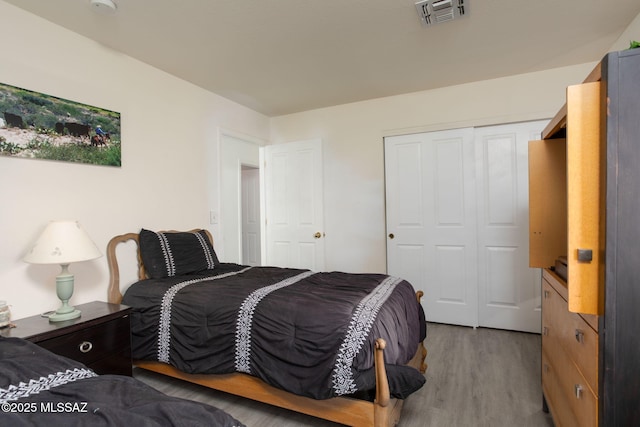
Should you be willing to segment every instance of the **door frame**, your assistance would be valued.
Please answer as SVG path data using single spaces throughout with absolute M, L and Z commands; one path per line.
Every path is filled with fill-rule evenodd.
M 262 155 L 262 149 L 266 144 L 264 140 L 233 130 L 218 128 L 219 147 L 218 154 L 219 198 L 217 211 L 212 211 L 210 223 L 219 223 L 219 235 L 216 240 L 216 251 L 219 247 L 224 261 L 241 263 L 243 254 L 242 247 L 242 191 L 241 184 L 242 166 L 249 166 L 259 169 L 260 189 L 260 217 L 261 229 L 260 233 L 261 265 L 265 260 L 264 227 L 264 181 Z M 231 175 L 226 175 L 225 170 L 232 163 L 235 167 L 233 182 L 225 182 Z M 232 146 L 238 142 L 243 145 Z M 250 155 L 246 156 L 249 150 Z

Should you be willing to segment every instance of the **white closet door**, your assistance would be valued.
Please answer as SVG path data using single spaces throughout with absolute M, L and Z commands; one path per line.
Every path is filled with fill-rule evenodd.
M 476 128 L 475 135 L 478 207 L 478 282 L 479 326 L 539 333 L 541 327 L 540 270 L 529 268 L 528 221 L 528 141 L 538 139 L 547 121 L 532 122 Z
M 405 278 L 426 294 L 423 299 L 427 320 L 434 322 L 535 332 L 540 332 L 540 271 L 528 268 L 528 140 L 538 139 L 546 121 L 479 128 L 470 128 L 385 138 L 385 164 L 387 223 L 388 274 Z
M 423 303 L 428 321 L 473 326 L 477 326 L 477 269 L 475 160 L 473 142 L 473 128 L 389 137 L 385 139 L 385 166 L 386 184 L 388 273 L 411 281 L 415 288 L 424 291 Z

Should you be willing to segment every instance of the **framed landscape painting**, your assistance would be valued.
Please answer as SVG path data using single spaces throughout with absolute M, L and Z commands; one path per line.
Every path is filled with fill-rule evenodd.
M 0 155 L 13 157 L 41 159 L 121 167 L 120 113 L 0 83 Z

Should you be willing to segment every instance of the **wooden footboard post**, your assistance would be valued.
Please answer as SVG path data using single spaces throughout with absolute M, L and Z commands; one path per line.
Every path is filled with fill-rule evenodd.
M 384 364 L 384 350 L 386 346 L 385 340 L 381 338 L 378 338 L 375 343 L 375 353 L 374 357 L 376 381 L 376 393 L 375 402 L 379 405 L 384 407 L 388 406 L 390 398 L 390 393 L 386 371 Z
M 420 342 L 419 345 L 419 350 L 421 354 L 421 359 L 419 367 L 419 369 L 423 375 L 426 371 L 428 366 L 425 361 L 426 359 L 427 354 L 427 350 L 425 346 L 424 347 L 424 342 Z M 419 304 L 421 303 L 421 298 L 425 295 L 423 291 L 420 290 L 416 292 L 416 297 Z
M 376 378 L 376 394 L 373 406 L 374 416 L 373 423 L 374 427 L 393 427 L 399 422 L 403 404 L 403 400 L 391 397 L 384 361 L 384 350 L 386 346 L 386 342 L 382 338 L 378 338 L 375 343 L 374 363 Z
M 384 350 L 386 346 L 385 340 L 381 338 L 378 338 L 375 343 L 374 363 L 376 382 L 376 394 L 374 402 L 374 423 L 375 427 L 389 426 L 389 414 L 390 392 L 384 362 Z

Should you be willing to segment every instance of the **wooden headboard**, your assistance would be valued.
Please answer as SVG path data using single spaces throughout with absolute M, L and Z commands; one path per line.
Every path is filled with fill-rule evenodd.
M 142 280 L 148 278 L 141 256 L 139 242 L 139 233 L 125 233 L 127 234 L 118 235 L 112 238 L 107 245 L 107 259 L 109 270 L 108 302 L 117 304 L 121 303 L 123 296 L 120 289 L 120 274 L 116 252 L 118 245 L 133 240 L 136 245 L 136 251 L 138 271 L 138 280 Z M 213 246 L 213 239 L 211 233 L 205 229 L 194 229 L 187 232 L 195 232 L 204 231 Z M 176 232 L 175 229 L 161 232 Z

